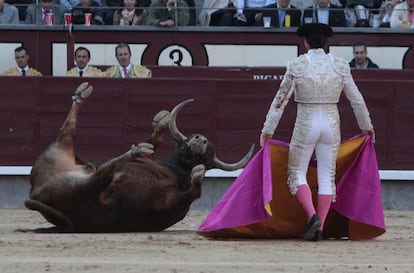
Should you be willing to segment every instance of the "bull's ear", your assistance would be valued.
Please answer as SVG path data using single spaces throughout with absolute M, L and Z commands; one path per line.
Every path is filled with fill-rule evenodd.
M 246 155 L 238 162 L 230 164 L 231 163 L 225 163 L 215 157 L 214 160 L 215 167 L 226 171 L 233 171 L 242 168 L 247 164 L 254 152 L 255 148 L 255 144 L 252 144 L 251 148 L 250 149 Z
M 194 101 L 194 99 L 189 99 L 185 101 L 184 101 L 179 104 L 175 106 L 171 112 L 171 119 L 169 123 L 169 129 L 171 134 L 176 141 L 179 142 L 184 140 L 187 139 L 178 129 L 176 123 L 176 118 L 179 112 L 184 106 L 190 102 Z

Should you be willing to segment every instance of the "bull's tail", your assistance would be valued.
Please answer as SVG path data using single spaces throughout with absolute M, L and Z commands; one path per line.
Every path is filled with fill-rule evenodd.
M 71 220 L 64 214 L 58 210 L 51 207 L 43 203 L 36 200 L 31 199 L 27 199 L 24 203 L 26 207 L 27 208 L 31 210 L 35 210 L 40 212 L 45 218 L 46 220 L 68 232 L 74 230 L 74 226 Z

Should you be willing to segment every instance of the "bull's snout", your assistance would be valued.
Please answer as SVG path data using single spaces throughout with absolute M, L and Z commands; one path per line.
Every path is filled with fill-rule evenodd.
M 193 136 L 192 136 L 188 142 L 188 145 L 192 152 L 192 153 L 197 154 L 203 154 L 205 153 L 207 148 L 208 142 L 207 138 L 201 135 L 197 134 Z

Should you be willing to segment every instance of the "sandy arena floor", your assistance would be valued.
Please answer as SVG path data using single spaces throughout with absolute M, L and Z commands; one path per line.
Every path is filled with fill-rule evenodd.
M 306 242 L 299 240 L 231 240 L 218 241 L 205 239 L 196 234 L 195 230 L 205 217 L 206 212 L 193 211 L 181 222 L 166 231 L 157 233 L 88 234 L 41 234 L 17 232 L 16 229 L 31 229 L 51 226 L 36 212 L 19 209 L 0 209 L 0 273 L 17 272 L 21 273 L 58 272 L 62 273 L 73 272 L 111 273 L 134 272 L 208 273 L 213 272 L 228 273 L 301 272 L 305 273 L 324 272 L 359 273 L 397 272 L 414 273 L 414 211 L 386 211 L 387 232 L 376 240 L 359 242 L 344 240 L 340 241 Z

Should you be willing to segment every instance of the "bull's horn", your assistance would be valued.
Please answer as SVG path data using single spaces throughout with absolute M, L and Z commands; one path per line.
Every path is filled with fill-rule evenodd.
M 187 139 L 178 129 L 176 125 L 176 117 L 179 112 L 184 106 L 190 102 L 194 101 L 194 99 L 189 99 L 185 101 L 184 101 L 179 104 L 175 106 L 171 112 L 171 119 L 169 123 L 169 129 L 171 134 L 176 141 L 182 141 L 186 139 Z
M 251 157 L 253 153 L 255 148 L 255 144 L 252 144 L 251 148 L 250 149 L 243 159 L 242 159 L 238 162 L 231 164 L 222 162 L 222 161 L 217 158 L 214 158 L 215 167 L 226 171 L 233 171 L 242 168 L 247 164 Z

